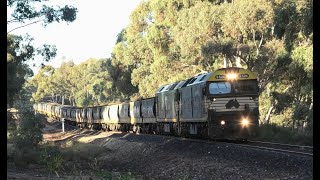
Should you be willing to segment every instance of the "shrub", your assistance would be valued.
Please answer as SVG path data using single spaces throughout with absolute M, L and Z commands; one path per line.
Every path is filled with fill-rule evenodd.
M 16 149 L 13 154 L 13 161 L 16 166 L 22 167 L 26 167 L 31 163 L 38 163 L 39 161 L 39 152 L 37 150 L 33 149 L 24 148 L 22 149 Z
M 257 130 L 257 135 L 256 139 L 264 141 L 268 141 L 282 143 L 296 144 L 307 145 L 312 145 L 313 136 L 311 133 L 305 132 L 299 132 L 287 127 L 282 127 L 278 126 L 275 124 L 262 124 Z
M 57 147 L 51 146 L 47 146 L 43 149 L 41 150 L 40 157 L 40 163 L 44 164 L 49 171 L 52 172 L 56 172 L 61 170 L 62 169 L 63 169 L 64 160 L 61 153 Z
M 32 149 L 36 149 L 41 141 L 42 141 L 42 132 L 41 130 L 44 126 L 39 117 L 34 115 L 31 111 L 29 111 L 22 114 L 21 120 L 15 132 L 13 137 L 15 145 L 17 149 L 23 149 L 27 148 Z
M 41 120 L 39 117 L 32 115 L 34 114 L 30 111 L 23 111 L 25 112 L 21 113 L 18 121 L 19 122 L 16 128 L 13 125 L 10 130 L 11 131 L 10 136 L 11 137 L 12 135 L 12 140 L 14 145 L 13 160 L 16 166 L 25 167 L 30 163 L 37 163 L 39 160 L 39 155 L 38 150 L 39 144 L 42 140 L 42 133 L 41 129 L 43 128 L 43 123 L 42 125 Z
M 7 113 L 7 138 L 8 142 L 11 142 L 12 139 L 15 131 L 16 131 L 17 128 L 14 120 L 13 117 L 12 113 Z

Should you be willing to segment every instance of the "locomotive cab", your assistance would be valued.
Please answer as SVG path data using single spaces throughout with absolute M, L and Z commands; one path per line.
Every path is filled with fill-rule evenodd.
M 206 92 L 208 112 L 208 120 L 209 130 L 208 134 L 210 137 L 219 138 L 229 137 L 238 139 L 239 138 L 246 138 L 249 136 L 255 135 L 255 130 L 259 123 L 258 119 L 259 117 L 258 102 L 259 90 L 257 78 L 255 74 L 248 70 L 240 68 L 223 68 L 215 71 L 206 83 Z

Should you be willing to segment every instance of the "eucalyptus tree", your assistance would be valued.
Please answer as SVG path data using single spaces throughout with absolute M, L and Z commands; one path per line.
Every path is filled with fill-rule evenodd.
M 16 29 L 25 28 L 30 25 L 42 22 L 43 27 L 51 23 L 64 21 L 68 23 L 73 22 L 76 18 L 77 8 L 67 5 L 63 7 L 55 6 L 49 4 L 48 0 L 7 0 L 7 7 L 11 13 L 7 18 L 7 25 L 11 25 L 16 27 L 7 30 L 7 82 L 8 86 L 7 93 L 7 99 L 9 106 L 12 106 L 14 101 L 25 82 L 25 79 L 32 76 L 32 71 L 27 65 L 26 61 L 32 61 L 37 56 L 41 56 L 46 63 L 48 61 L 56 55 L 56 46 L 45 44 L 40 47 L 35 47 L 33 43 L 33 38 L 28 35 L 18 36 L 13 34 Z
M 22 28 L 37 23 L 42 22 L 42 26 L 46 26 L 51 23 L 56 22 L 64 21 L 68 23 L 73 22 L 76 18 L 77 8 L 67 5 L 63 7 L 50 5 L 48 0 L 27 0 L 29 1 L 21 0 L 7 0 L 7 7 L 11 9 L 12 13 L 7 20 L 7 24 L 17 24 L 18 26 L 12 29 L 7 32 L 8 34 L 17 29 Z
M 67 61 L 62 62 L 60 67 L 55 70 L 55 72 L 52 77 L 51 81 L 56 90 L 55 96 L 60 96 L 61 98 L 62 104 L 65 104 L 65 99 L 68 99 L 69 103 L 67 104 L 76 105 L 74 104 L 74 100 L 75 84 L 77 82 L 73 82 L 71 78 L 71 75 L 75 65 L 75 63 L 71 60 Z
M 44 47 L 35 48 L 33 45 L 33 39 L 29 36 L 17 36 L 9 34 L 7 37 L 7 99 L 9 106 L 13 107 L 12 106 L 15 98 L 22 88 L 25 81 L 33 75 L 33 73 L 26 62 L 33 59 L 37 54 L 42 55 L 45 60 L 48 60 L 54 56 L 56 51 L 55 47 L 52 47 L 48 45 L 44 45 Z
M 140 95 L 146 97 L 154 96 L 154 92 L 161 84 L 169 82 L 172 77 L 169 72 L 173 72 L 168 69 L 175 63 L 170 62 L 175 58 L 175 54 L 171 52 L 170 45 L 172 42 L 171 29 L 176 23 L 176 18 L 179 11 L 188 3 L 181 0 L 167 0 L 163 1 L 157 0 L 152 1 L 142 2 L 132 13 L 130 17 L 131 21 L 129 25 L 126 29 L 125 40 L 116 45 L 113 52 L 115 58 L 119 60 L 123 58 L 121 63 L 126 66 L 132 66 L 132 79 L 131 81 L 134 86 L 138 86 Z
M 313 32 L 312 28 L 313 10 L 312 0 L 295 1 L 277 0 L 265 0 L 249 1 L 245 0 L 223 1 L 207 1 L 152 0 L 143 2 L 132 12 L 130 22 L 121 35 L 121 40 L 114 46 L 112 60 L 114 64 L 132 68 L 131 81 L 134 86 L 138 86 L 140 95 L 144 97 L 153 96 L 156 89 L 163 84 L 180 80 L 204 72 L 214 70 L 222 65 L 223 59 L 233 66 L 241 66 L 249 69 L 257 73 L 259 79 L 260 93 L 260 104 L 261 120 L 267 123 L 274 120 L 282 114 L 289 115 L 282 120 L 295 117 L 300 120 L 303 116 L 305 121 L 310 121 L 313 106 L 312 93 L 312 63 L 312 36 Z M 289 122 L 295 127 L 294 123 Z
M 53 66 L 47 65 L 45 67 L 44 65 L 34 77 L 30 80 L 28 84 L 33 87 L 35 91 L 32 93 L 32 97 L 35 102 L 38 102 L 49 96 L 51 96 L 52 89 L 50 88 L 49 83 L 50 82 L 52 77 L 55 72 L 55 68 Z
M 113 99 L 114 94 L 112 91 L 113 83 L 111 75 L 109 71 L 109 65 L 108 60 L 104 59 L 88 59 L 87 61 L 83 62 L 75 67 L 73 73 L 74 71 L 74 77 L 72 78 L 75 83 L 76 89 L 75 93 L 75 97 L 76 105 L 81 106 L 98 105 L 105 104 Z

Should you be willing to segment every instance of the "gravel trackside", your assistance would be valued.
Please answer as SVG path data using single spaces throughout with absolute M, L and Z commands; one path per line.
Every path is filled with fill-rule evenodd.
M 209 144 L 205 143 L 185 141 L 175 138 L 163 136 L 126 134 L 127 133 L 117 133 L 105 138 L 97 139 L 91 142 L 107 148 L 112 152 L 98 159 L 104 169 L 115 171 L 130 171 L 142 179 L 238 179 L 313 179 L 313 158 L 296 155 L 290 155 L 283 153 L 261 150 L 216 142 Z
M 99 149 L 102 153 L 98 155 L 94 161 L 86 160 L 85 165 L 89 162 L 96 162 L 97 171 L 103 171 L 112 172 L 115 176 L 119 177 L 119 172 L 129 172 L 137 179 L 149 180 L 153 179 L 192 180 L 190 179 L 211 180 L 227 179 L 234 180 L 244 180 L 251 179 L 255 180 L 268 179 L 304 179 L 308 180 L 313 179 L 313 158 L 311 157 L 270 151 L 248 147 L 243 147 L 236 144 L 230 144 L 219 142 L 208 143 L 192 141 L 187 141 L 179 138 L 164 136 L 114 132 L 93 131 L 85 129 L 76 129 L 70 126 L 66 126 L 66 133 L 61 133 L 61 122 L 51 122 L 49 120 L 44 129 L 44 141 L 53 142 L 57 145 L 63 145 L 69 142 L 89 143 L 95 145 L 90 147 Z M 34 169 L 25 175 L 13 168 L 9 168 L 7 179 L 17 179 L 17 177 L 24 179 L 36 179 Z M 61 174 L 60 179 L 98 179 L 94 175 L 87 173 L 87 178 L 81 177 L 68 176 L 68 172 L 72 172 L 73 161 L 68 161 L 65 169 L 67 174 Z

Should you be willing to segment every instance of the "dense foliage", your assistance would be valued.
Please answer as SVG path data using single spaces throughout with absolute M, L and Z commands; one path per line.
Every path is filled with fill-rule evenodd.
M 76 66 L 72 61 L 63 62 L 60 68 L 55 69 L 51 66 L 45 66 L 40 70 L 38 74 L 33 77 L 31 81 L 29 81 L 28 86 L 35 88 L 35 93 L 32 94 L 35 101 L 39 101 L 46 99 L 55 102 L 80 106 L 85 106 L 100 105 L 109 102 L 119 102 L 128 99 L 133 93 L 137 92 L 136 88 L 131 85 L 130 80 L 130 74 L 124 69 L 122 69 L 117 66 L 113 66 L 110 59 L 90 59 Z
M 67 62 L 57 69 L 48 66 L 43 68 L 33 79 L 30 83 L 37 89 L 33 97 L 37 102 L 49 95 L 55 101 L 62 96 L 70 100 L 71 104 L 83 106 L 102 104 L 114 101 L 122 101 L 130 97 L 149 97 L 154 96 L 156 89 L 161 85 L 188 78 L 196 74 L 207 71 L 213 71 L 223 65 L 223 60 L 227 60 L 230 65 L 235 65 L 250 69 L 258 74 L 260 90 L 260 117 L 261 123 L 274 123 L 295 129 L 312 131 L 313 97 L 313 0 L 258 0 L 254 1 L 242 0 L 216 0 L 150 0 L 142 2 L 132 13 L 130 24 L 119 33 L 117 42 L 114 47 L 111 59 L 103 60 L 89 60 L 79 65 Z
M 123 38 L 114 48 L 114 60 L 120 61 L 125 65 L 134 67 L 132 74 L 132 84 L 139 86 L 139 92 L 143 97 L 153 96 L 155 91 L 160 85 L 189 77 L 203 71 L 212 71 L 221 66 L 222 60 L 226 58 L 233 66 L 237 64 L 254 71 L 258 74 L 260 89 L 260 110 L 261 114 L 260 118 L 263 123 L 276 123 L 286 126 L 312 129 L 313 95 L 313 67 L 312 45 L 313 29 L 312 21 L 313 17 L 313 0 L 298 1 L 280 0 L 263 0 L 253 1 L 241 0 L 227 1 L 167 0 L 163 1 L 157 0 L 142 2 L 131 15 L 131 22 L 125 30 Z
M 77 8 L 67 5 L 63 7 L 53 6 L 49 4 L 48 0 L 31 0 L 27 1 L 21 0 L 7 0 L 7 7 L 12 11 L 11 15 L 7 17 L 7 24 L 17 26 L 12 29 L 8 29 L 7 36 L 7 86 L 8 84 L 7 93 L 7 104 L 12 107 L 15 100 L 21 99 L 22 96 L 18 94 L 22 89 L 26 79 L 34 75 L 26 62 L 34 60 L 35 56 L 40 56 L 46 63 L 52 58 L 56 56 L 56 46 L 45 44 L 40 47 L 35 47 L 33 43 L 34 39 L 27 34 L 22 36 L 19 36 L 12 34 L 16 29 L 23 28 L 32 24 L 41 22 L 44 27 L 51 23 L 56 22 L 64 21 L 68 23 L 73 22 L 76 18 Z

